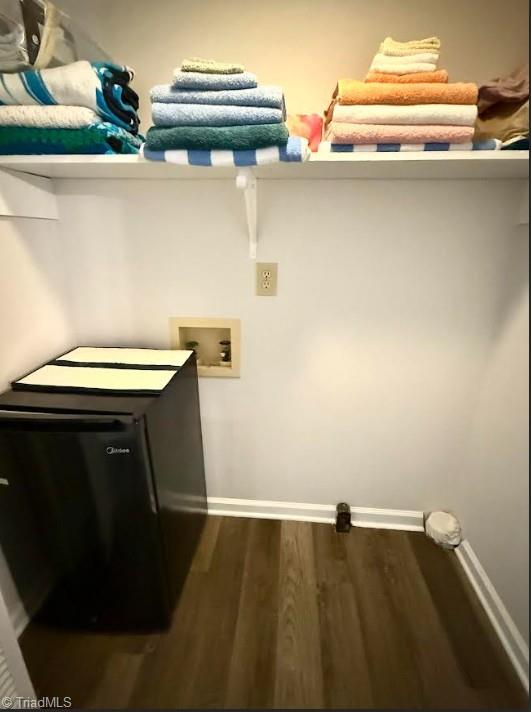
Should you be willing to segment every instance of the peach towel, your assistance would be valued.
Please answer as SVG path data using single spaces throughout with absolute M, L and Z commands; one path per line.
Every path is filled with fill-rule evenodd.
M 424 72 L 401 75 L 384 73 L 372 71 L 368 72 L 365 82 L 394 83 L 448 83 L 448 72 L 445 70 L 437 70 L 430 72 Z
M 367 83 L 362 81 L 350 79 L 340 79 L 336 89 L 337 99 L 340 104 L 430 104 L 434 103 L 457 104 L 473 104 L 477 103 L 478 90 L 477 85 L 470 83 L 412 83 L 408 84 L 378 83 Z
M 460 143 L 472 141 L 474 131 L 474 127 L 425 125 L 419 126 L 392 125 L 358 124 L 333 122 L 329 126 L 325 138 L 332 143 L 347 144 L 370 144 L 393 143 L 415 144 L 428 143 Z
M 477 106 L 473 105 L 441 104 L 397 105 L 345 105 L 335 104 L 332 120 L 335 122 L 357 124 L 399 125 L 406 126 L 418 125 L 441 126 L 463 126 L 474 127 L 477 116 Z
M 391 37 L 386 37 L 380 46 L 379 52 L 392 56 L 406 56 L 423 52 L 439 52 L 441 45 L 440 39 L 436 37 L 425 38 L 420 40 L 414 40 L 403 42 L 393 40 Z

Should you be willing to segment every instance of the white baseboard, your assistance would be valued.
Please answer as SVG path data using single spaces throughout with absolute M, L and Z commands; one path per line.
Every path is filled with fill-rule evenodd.
M 529 693 L 529 648 L 516 626 L 494 586 L 488 576 L 469 542 L 465 539 L 456 550 L 457 557 L 489 618 L 517 674 L 525 688 Z
M 327 505 L 287 502 L 208 497 L 208 512 L 213 515 L 316 522 L 321 523 L 335 523 L 335 505 Z M 376 528 L 418 531 L 423 531 L 423 512 L 404 510 L 362 508 L 351 507 L 353 526 Z

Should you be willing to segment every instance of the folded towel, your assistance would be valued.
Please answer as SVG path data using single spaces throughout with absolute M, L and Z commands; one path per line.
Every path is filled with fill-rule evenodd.
M 268 146 L 256 149 L 240 150 L 179 150 L 151 151 L 144 145 L 143 154 L 146 159 L 156 161 L 163 161 L 180 165 L 208 166 L 236 166 L 240 167 L 247 166 L 261 165 L 279 162 L 303 162 L 309 157 L 308 143 L 304 138 L 296 137 L 290 137 L 284 146 Z
M 421 52 L 435 52 L 440 51 L 441 43 L 438 37 L 432 37 L 419 40 L 415 40 L 403 42 L 393 40 L 391 37 L 386 37 L 384 41 L 381 43 L 379 51 L 384 54 L 392 56 L 406 56 L 410 54 L 415 54 Z
M 153 121 L 155 125 L 168 127 L 175 126 L 209 126 L 213 127 L 258 124 L 266 124 L 281 123 L 283 119 L 283 110 L 264 107 L 230 106 L 199 104 L 153 103 L 152 108 Z
M 190 72 L 210 73 L 221 74 L 236 74 L 245 72 L 244 66 L 240 64 L 217 62 L 219 61 L 193 57 L 195 58 L 184 59 L 181 65 L 181 71 Z
M 495 139 L 490 139 L 485 141 L 475 142 L 453 143 L 434 142 L 430 143 L 411 144 L 391 143 L 367 144 L 360 145 L 350 144 L 332 144 L 329 142 L 322 142 L 319 147 L 319 154 L 333 153 L 372 152 L 406 152 L 433 151 L 498 150 L 503 147 L 500 141 Z
M 391 65 L 401 66 L 410 64 L 411 63 L 424 63 L 437 64 L 439 59 L 439 52 L 421 52 L 414 55 L 398 56 L 391 56 L 380 53 L 376 54 L 373 60 L 373 63 L 387 63 Z
M 400 84 L 384 83 L 367 83 L 350 79 L 343 79 L 338 82 L 336 91 L 339 104 L 397 104 L 401 105 L 442 103 L 449 104 L 476 104 L 478 91 L 477 86 L 472 83 L 451 83 L 447 84 L 437 83 Z
M 367 82 L 400 83 L 448 83 L 448 72 L 445 70 L 436 70 L 431 72 L 420 72 L 410 73 L 402 75 L 369 71 L 365 80 Z
M 266 107 L 284 109 L 284 101 L 282 87 L 270 85 L 261 85 L 255 88 L 245 89 L 207 91 L 183 90 L 167 85 L 157 85 L 152 88 L 150 93 L 152 102 L 188 104 L 201 104 Z
M 432 63 L 412 63 L 405 65 L 393 65 L 383 62 L 373 62 L 369 70 L 385 74 L 402 75 L 424 73 L 431 73 L 436 71 L 436 64 Z
M 399 105 L 342 105 L 336 104 L 333 111 L 333 121 L 344 123 L 373 124 L 402 125 L 421 125 L 426 124 L 431 125 L 474 126 L 477 116 L 477 105 L 439 104 Z
M 0 106 L 0 126 L 10 126 L 46 128 L 67 128 L 72 129 L 85 127 L 102 122 L 100 118 L 96 112 L 91 109 L 83 107 L 58 105 L 54 106 L 42 106 Z
M 180 89 L 207 90 L 228 90 L 253 88 L 257 87 L 257 79 L 255 75 L 249 72 L 244 72 L 237 74 L 228 74 L 226 75 L 195 72 L 185 72 L 177 69 L 174 73 L 174 79 L 173 86 Z
M 127 85 L 133 76 L 129 68 L 107 63 L 79 61 L 71 64 L 39 71 L 35 70 L 13 74 L 0 74 L 0 103 L 4 105 L 57 105 L 78 106 L 90 108 L 106 121 L 113 123 L 134 133 L 138 131 L 139 122 L 136 112 L 138 108 L 138 97 Z
M 243 150 L 285 145 L 289 136 L 287 128 L 284 124 L 275 123 L 259 125 L 226 127 L 178 127 L 170 128 L 152 127 L 148 130 L 146 140 L 146 148 L 153 151 L 161 151 L 174 149 L 223 150 Z
M 138 152 L 142 142 L 140 138 L 108 122 L 103 122 L 83 128 L 37 128 L 15 127 L 0 127 L 0 155 L 28 155 L 103 154 L 133 154 Z
M 325 136 L 331 143 L 356 144 L 401 143 L 429 143 L 433 142 L 456 143 L 471 142 L 474 132 L 473 126 L 446 126 L 428 125 L 410 126 L 363 124 L 332 122 L 329 126 Z

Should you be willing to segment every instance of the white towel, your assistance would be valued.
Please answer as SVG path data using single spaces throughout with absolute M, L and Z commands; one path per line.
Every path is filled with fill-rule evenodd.
M 469 105 L 436 104 L 414 105 L 344 105 L 336 104 L 333 111 L 333 121 L 346 123 L 400 125 L 440 125 L 473 126 L 477 117 L 477 105 Z
M 379 53 L 380 53 L 388 57 L 395 57 L 410 58 L 422 53 L 431 52 L 438 54 L 437 50 L 433 48 L 431 49 L 427 48 L 423 49 L 398 49 L 390 47 L 385 47 L 382 43 L 379 48 Z
M 55 128 L 77 129 L 100 123 L 102 119 L 92 109 L 76 106 L 54 105 L 56 106 L 0 106 L 0 126 L 4 127 Z
M 417 63 L 419 62 L 424 63 L 437 64 L 439 59 L 439 54 L 435 52 L 422 52 L 407 56 L 391 56 L 381 53 L 377 53 L 372 62 L 386 62 L 395 65 L 401 65 L 408 64 L 413 62 Z
M 396 64 L 385 61 L 380 61 L 375 59 L 371 65 L 370 71 L 380 72 L 381 73 L 402 75 L 414 73 L 431 72 L 435 71 L 437 67 L 436 63 L 413 62 L 405 64 Z

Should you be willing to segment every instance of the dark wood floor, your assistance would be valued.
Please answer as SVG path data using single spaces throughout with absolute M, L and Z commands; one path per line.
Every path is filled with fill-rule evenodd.
M 38 692 L 45 697 L 71 695 L 75 707 L 140 708 L 487 708 L 510 709 L 527 706 L 527 700 L 454 556 L 436 547 L 423 534 L 355 528 L 349 535 L 337 535 L 331 526 L 305 523 L 210 517 L 169 632 L 144 636 L 60 633 L 31 624 L 21 638 L 22 649 Z

